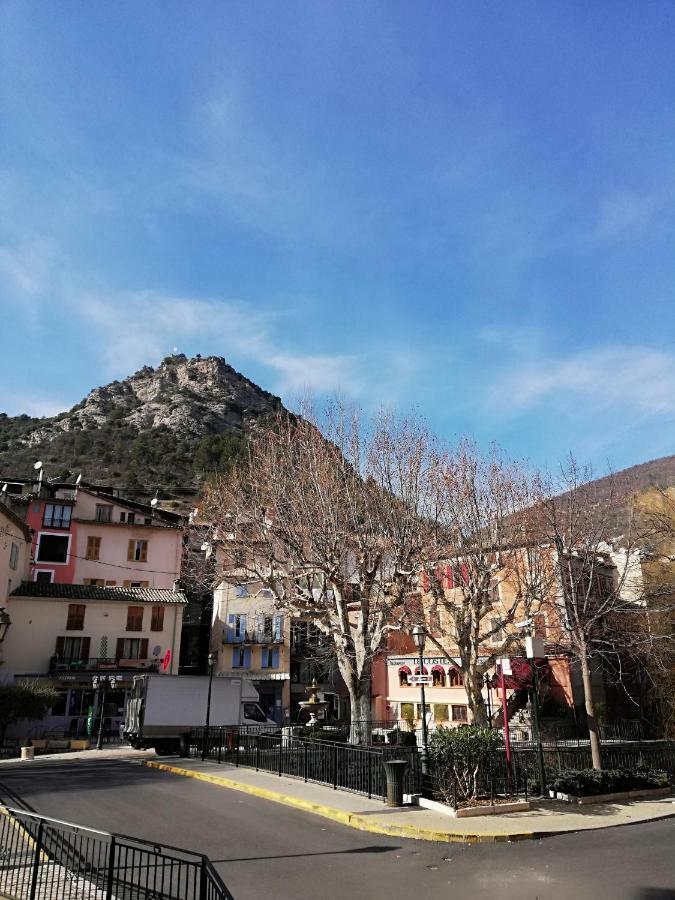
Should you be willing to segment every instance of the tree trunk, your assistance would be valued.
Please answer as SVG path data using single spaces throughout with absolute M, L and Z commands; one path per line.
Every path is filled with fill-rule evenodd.
M 585 708 L 588 726 L 593 769 L 601 770 L 602 766 L 599 735 L 594 710 L 593 692 L 590 667 L 588 658 L 585 647 L 580 654 L 581 672 L 584 692 Z
M 481 726 L 487 726 L 488 722 L 485 701 L 482 694 L 483 680 L 482 674 L 474 671 L 470 672 L 465 669 L 465 686 L 469 708 L 471 709 L 473 724 Z

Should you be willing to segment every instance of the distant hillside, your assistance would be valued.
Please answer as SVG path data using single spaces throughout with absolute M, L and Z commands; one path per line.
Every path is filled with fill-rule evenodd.
M 47 477 L 68 478 L 82 472 L 87 480 L 133 489 L 179 488 L 190 493 L 209 472 L 226 470 L 241 450 L 247 434 L 257 421 L 284 409 L 279 398 L 255 385 L 219 357 L 187 358 L 181 354 L 165 358 L 157 368 L 145 367 L 128 378 L 94 389 L 85 399 L 63 414 L 39 419 L 23 415 L 12 417 L 0 412 L 0 474 L 17 477 L 33 475 L 33 462 L 42 459 Z

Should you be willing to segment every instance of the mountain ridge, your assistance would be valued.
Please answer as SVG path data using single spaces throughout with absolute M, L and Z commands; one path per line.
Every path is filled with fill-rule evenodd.
M 83 400 L 64 413 L 39 419 L 0 413 L 0 471 L 15 477 L 32 473 L 33 462 L 42 458 L 48 476 L 64 478 L 83 472 L 88 479 L 133 488 L 179 487 L 196 490 L 207 472 L 223 470 L 239 453 L 247 435 L 258 421 L 285 410 L 280 398 L 255 384 L 218 356 L 187 358 L 183 353 L 166 357 L 156 368 L 145 366 L 129 377 L 92 389 Z
M 32 477 L 34 461 L 42 459 L 47 477 L 74 478 L 81 471 L 88 480 L 111 485 L 139 495 L 151 495 L 157 489 L 190 495 L 196 493 L 208 473 L 226 471 L 242 450 L 246 437 L 261 421 L 286 410 L 280 398 L 255 384 L 218 356 L 188 358 L 183 353 L 165 357 L 157 367 L 145 366 L 126 378 L 93 389 L 68 411 L 50 417 L 10 416 L 0 412 L 0 473 L 10 477 Z M 593 480 L 597 492 L 613 489 L 623 495 L 652 487 L 666 488 L 675 485 L 675 454 L 646 461 Z

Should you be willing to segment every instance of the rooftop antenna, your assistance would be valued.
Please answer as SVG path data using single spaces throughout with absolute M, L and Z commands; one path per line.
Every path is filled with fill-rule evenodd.
M 82 473 L 79 473 L 77 477 L 75 483 L 76 487 L 77 485 L 78 487 L 81 482 L 82 477 Z

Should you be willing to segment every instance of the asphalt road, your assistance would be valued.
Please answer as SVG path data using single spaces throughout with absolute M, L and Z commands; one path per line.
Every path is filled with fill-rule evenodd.
M 300 811 L 218 787 L 145 768 L 136 763 L 113 760 L 92 762 L 34 762 L 0 767 L 0 798 L 10 806 L 20 798 L 26 805 L 43 814 L 94 827 L 161 841 L 208 854 L 237 900 L 365 898 L 424 900 L 431 898 L 469 898 L 497 900 L 587 900 L 673 900 L 675 896 L 675 819 L 512 844 L 484 845 L 441 844 L 390 838 L 362 833 Z

